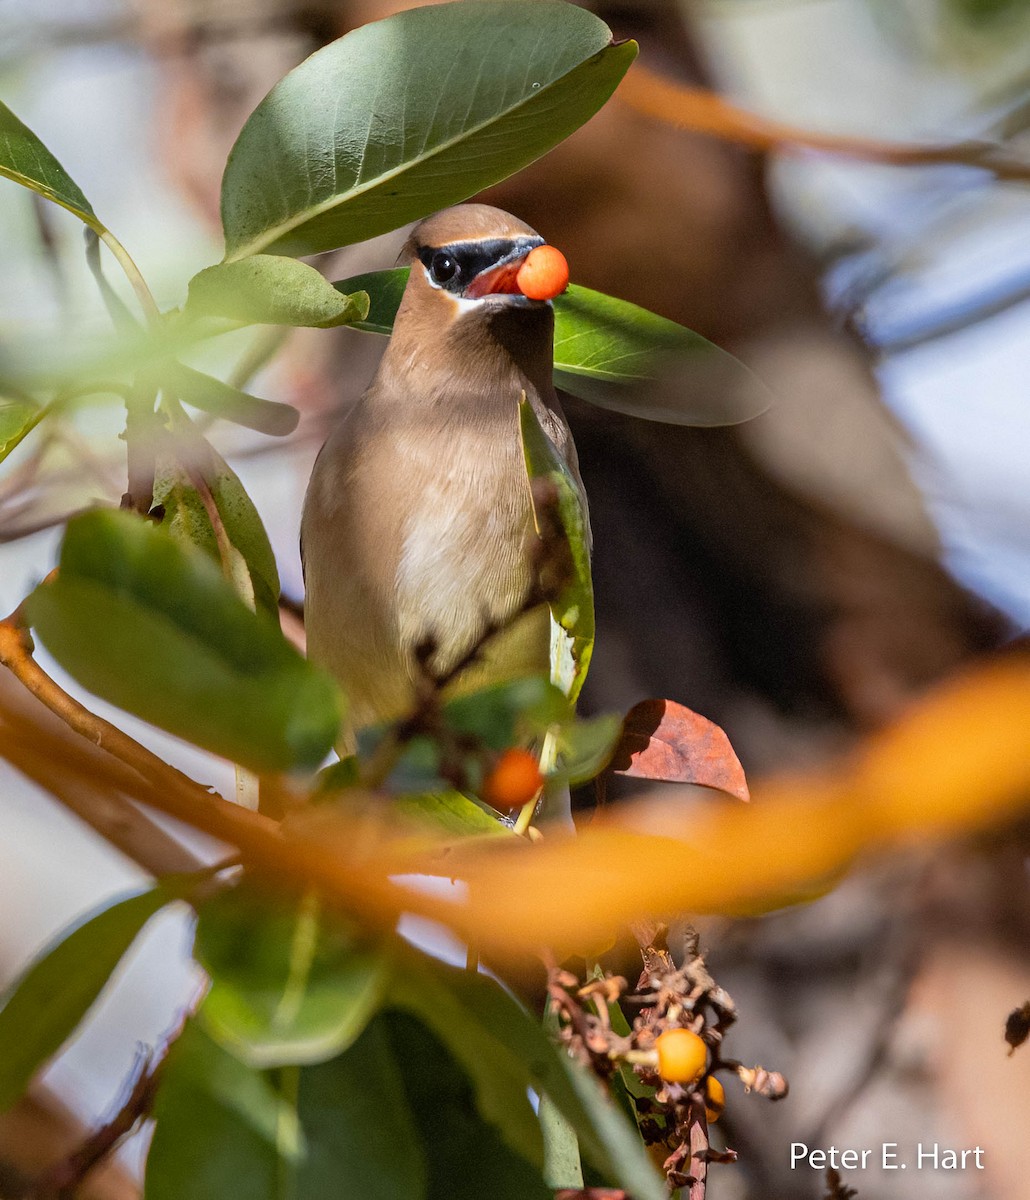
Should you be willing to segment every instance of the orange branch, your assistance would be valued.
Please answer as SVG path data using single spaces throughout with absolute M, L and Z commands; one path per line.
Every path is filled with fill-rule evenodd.
M 638 64 L 628 74 L 617 92 L 621 100 L 639 113 L 696 133 L 714 136 L 764 152 L 810 150 L 899 166 L 958 165 L 984 170 L 1001 179 L 1030 182 L 1030 163 L 1011 156 L 1003 144 L 988 142 L 963 142 L 948 144 L 907 144 L 812 131 L 757 115 L 734 105 L 709 90 L 665 79 Z
M 17 615 L 0 622 L 0 661 L 40 701 L 71 728 L 91 742 L 133 768 L 145 779 L 157 786 L 188 790 L 205 798 L 211 794 L 206 788 L 173 767 L 115 726 L 92 713 L 66 692 L 40 668 L 32 656 L 32 642 L 26 629 L 17 622 Z

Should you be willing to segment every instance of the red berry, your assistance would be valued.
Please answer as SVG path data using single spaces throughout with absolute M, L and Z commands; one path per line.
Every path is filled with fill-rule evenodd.
M 482 798 L 497 810 L 505 811 L 520 808 L 532 801 L 543 787 L 544 781 L 536 756 L 524 749 L 513 748 L 506 750 L 486 777 L 481 790 Z
M 564 292 L 569 282 L 569 267 L 567 261 L 561 251 L 551 245 L 541 245 L 532 250 L 522 264 L 516 277 L 516 283 L 520 291 L 528 298 L 536 300 L 550 300 Z

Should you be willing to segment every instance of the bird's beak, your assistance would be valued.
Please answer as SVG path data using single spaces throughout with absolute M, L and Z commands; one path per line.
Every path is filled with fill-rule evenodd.
M 464 296 L 474 299 L 493 294 L 523 294 L 517 282 L 517 277 L 524 261 L 533 248 L 531 246 L 519 251 L 516 255 L 501 263 L 478 274 L 465 288 Z

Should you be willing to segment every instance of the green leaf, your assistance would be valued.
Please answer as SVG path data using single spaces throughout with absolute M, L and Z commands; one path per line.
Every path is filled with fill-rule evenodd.
M 190 1021 L 174 1045 L 164 1066 L 154 1111 L 156 1126 L 146 1163 L 145 1194 L 148 1200 L 222 1200 L 229 1196 L 243 1200 L 283 1200 L 282 1182 L 305 1150 L 294 1107 L 278 1095 L 266 1078 L 231 1055 L 211 1040 L 196 1021 Z
M 280 1093 L 267 1076 L 244 1064 L 211 1040 L 196 1021 L 190 1023 L 169 1056 L 155 1106 L 156 1127 L 146 1167 L 145 1194 L 148 1200 L 258 1200 L 335 1200 L 343 1196 L 374 1200 L 424 1197 L 426 1169 L 395 1055 L 378 1021 L 344 1054 L 322 1065 L 279 1071 Z
M 39 421 L 44 411 L 36 405 L 17 400 L 8 400 L 0 396 L 0 463 L 8 456 Z
M 514 836 L 510 829 L 468 797 L 454 790 L 434 792 L 394 797 L 393 804 L 399 815 L 417 823 L 422 823 L 438 833 L 456 838 L 494 836 Z
M 675 424 L 710 426 L 734 424 L 753 418 L 769 407 L 773 398 L 762 382 L 738 359 L 689 329 L 638 306 L 586 288 L 573 285 L 555 299 L 554 383 L 562 390 L 601 407 L 643 419 Z M 363 331 L 390 335 L 409 274 L 409 268 L 397 268 L 350 277 L 332 285 L 342 293 L 361 289 L 371 297 L 368 317 L 353 326 Z
M 249 610 L 205 554 L 180 542 L 148 522 L 120 512 L 93 511 L 69 522 L 57 578 L 38 587 L 29 599 L 29 618 L 49 651 L 86 689 L 174 734 L 259 772 L 317 766 L 334 742 L 340 723 L 340 694 L 328 678 L 297 652 L 267 615 Z
M 443 708 L 443 718 L 449 728 L 476 740 L 495 750 L 500 751 L 527 741 L 544 732 L 552 725 L 569 719 L 571 712 L 569 702 L 560 690 L 540 675 L 530 675 L 487 687 L 451 700 Z
M 337 914 L 334 921 L 323 911 L 315 893 L 291 898 L 247 881 L 215 897 L 200 908 L 194 953 L 212 980 L 200 1014 L 210 1034 L 249 1065 L 261 1068 L 326 1061 L 347 1048 L 358 1037 L 377 1008 L 387 982 L 389 963 L 385 949 L 360 942 Z
M 14 115 L 8 107 L 0 101 L 0 174 L 69 210 L 97 232 L 104 232 L 104 228 L 82 191 L 40 139 Z
M 693 331 L 641 307 L 587 288 L 571 285 L 555 302 L 555 386 L 598 406 L 643 419 L 691 426 L 715 426 L 735 424 L 754 418 L 769 407 L 773 397 L 757 377 L 735 357 Z
M 418 1013 L 436 1032 L 476 1081 L 476 1055 L 487 1056 L 497 1070 L 499 1065 L 520 1064 L 526 1084 L 540 1093 L 548 1095 L 576 1131 L 583 1154 L 607 1180 L 626 1189 L 637 1200 L 667 1200 L 666 1189 L 652 1167 L 637 1132 L 604 1093 L 597 1079 L 552 1045 L 542 1027 L 497 982 L 483 975 L 458 970 L 422 956 L 422 965 L 415 964 L 397 979 L 410 981 L 407 990 L 396 998 L 398 1003 Z
M 299 412 L 292 406 L 255 397 L 211 376 L 179 363 L 168 363 L 163 374 L 163 383 L 172 390 L 182 402 L 216 416 L 259 432 L 274 436 L 284 436 L 293 432 L 299 422 Z
M 543 429 L 530 402 L 523 398 L 520 404 L 520 422 L 527 471 L 531 480 L 544 479 L 554 485 L 557 501 L 557 515 L 571 554 L 572 577 L 551 605 L 552 627 L 551 665 L 552 679 L 573 704 L 578 696 L 587 673 L 594 643 L 594 617 L 592 580 L 590 566 L 590 533 L 585 505 L 580 489 L 567 466 Z M 538 529 L 549 524 L 547 517 L 537 511 L 536 516 Z
M 293 1194 L 302 1200 L 336 1200 L 343 1197 L 365 1200 L 417 1200 L 426 1195 L 426 1155 L 430 1148 L 421 1139 L 407 1091 L 407 1074 L 419 1065 L 399 1057 L 388 1035 L 385 1014 L 379 1014 L 347 1052 L 326 1063 L 301 1070 L 298 1107 L 307 1149 Z
M 256 255 L 242 261 L 218 264 L 200 271 L 190 282 L 185 312 L 187 316 L 216 316 L 246 323 L 325 328 L 354 323 L 368 317 L 369 299 L 363 292 L 343 295 L 314 268 L 289 257 Z
M 402 958 L 390 992 L 390 1002 L 422 1019 L 445 1044 L 467 1074 L 474 1088 L 476 1105 L 483 1118 L 498 1130 L 508 1147 L 538 1167 L 543 1167 L 543 1142 L 540 1127 L 527 1095 L 527 1088 L 533 1085 L 537 1063 L 523 1057 L 504 1040 L 504 1034 L 492 1021 L 483 1019 L 481 997 L 484 991 L 500 987 L 485 976 L 454 969 L 413 950 Z M 514 1011 L 532 1022 L 513 1000 Z M 550 1052 L 550 1045 L 542 1033 L 543 1046 Z
M 591 718 L 572 722 L 562 727 L 559 733 L 557 748 L 560 756 L 557 776 L 572 786 L 577 786 L 593 778 L 601 772 L 608 763 L 621 739 L 623 724 L 620 717 L 610 714 L 604 714 Z
M 276 561 L 264 525 L 249 495 L 234 472 L 208 442 L 198 439 L 197 444 L 189 449 L 194 455 L 194 466 L 207 483 L 228 538 L 244 559 L 253 589 L 257 607 L 277 618 L 280 585 Z M 208 512 L 187 471 L 175 460 L 159 461 L 154 491 L 154 504 L 165 509 L 160 525 L 174 536 L 198 547 L 216 562 L 220 562 L 219 548 Z
M 360 291 L 369 296 L 369 309 L 364 319 L 354 322 L 354 327 L 363 331 L 387 335 L 391 333 L 410 273 L 410 267 L 402 267 L 361 274 L 333 284 L 334 289 L 344 294 L 354 291 Z
M 7 993 L 0 1004 L 0 1110 L 5 1109 L 21 1096 L 36 1071 L 60 1049 L 92 1007 L 118 965 L 150 918 L 183 892 L 170 882 L 114 903 L 61 934 L 54 944 L 42 953 Z
M 593 15 L 569 3 L 480 0 L 476 4 L 438 5 L 408 11 L 361 27 L 317 52 L 279 82 L 248 119 L 230 155 L 222 185 L 222 217 L 229 261 L 264 252 L 304 255 L 367 239 L 468 197 L 509 176 L 546 152 L 590 118 L 607 100 L 637 54 L 635 43 L 611 44 L 610 30 Z
M 405 1013 L 387 1012 L 381 1015 L 393 1053 L 403 1072 L 403 1081 L 411 1111 L 420 1132 L 428 1175 L 427 1200 L 553 1200 L 553 1192 L 546 1186 L 539 1167 L 509 1145 L 494 1125 L 483 1119 L 467 1077 L 454 1054 L 453 1039 L 449 1048 L 422 1023 Z M 410 1193 L 395 1193 L 407 1197 Z
M 578 1138 L 572 1125 L 552 1099 L 546 1093 L 540 1096 L 539 1115 L 545 1148 L 545 1177 L 552 1188 L 559 1189 L 565 1187 L 578 1189 L 583 1187 L 583 1170 Z M 544 1005 L 543 1026 L 546 1035 L 552 1044 L 556 1044 L 560 1027 L 559 1015 L 548 995 Z

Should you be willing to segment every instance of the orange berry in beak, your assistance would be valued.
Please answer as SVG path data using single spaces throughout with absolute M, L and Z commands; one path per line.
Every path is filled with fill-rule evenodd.
M 516 283 L 519 289 L 527 298 L 535 300 L 550 300 L 564 292 L 569 282 L 569 266 L 563 254 L 555 246 L 543 245 L 533 249 L 523 262 L 516 277 Z

